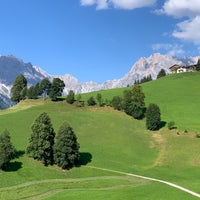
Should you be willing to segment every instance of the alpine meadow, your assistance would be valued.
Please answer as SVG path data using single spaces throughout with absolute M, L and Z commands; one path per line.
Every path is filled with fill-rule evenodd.
M 91 96 L 96 100 L 97 95 L 104 102 L 110 102 L 114 96 L 124 97 L 123 96 L 125 90 L 131 90 L 132 86 L 125 88 L 105 90 L 89 93 L 81 94 L 81 100 L 85 105 L 77 106 L 76 102 L 70 104 L 66 102 L 66 98 L 60 99 L 60 101 L 52 101 L 48 98 L 30 99 L 22 100 L 16 105 L 0 112 L 0 132 L 9 131 L 11 140 L 13 145 L 16 149 L 17 155 L 8 165 L 6 170 L 0 171 L 1 178 L 0 187 L 0 199 L 4 200 L 13 199 L 49 199 L 94 199 L 100 200 L 107 199 L 139 199 L 143 200 L 152 199 L 164 200 L 173 199 L 179 199 L 186 200 L 199 199 L 198 194 L 200 194 L 199 180 L 200 174 L 200 141 L 199 137 L 200 128 L 199 117 L 200 109 L 199 104 L 200 98 L 199 72 L 172 74 L 140 85 L 145 97 L 145 107 L 152 103 L 159 105 L 161 116 L 161 126 L 159 130 L 151 131 L 146 129 L 146 120 L 145 116 L 139 120 L 135 119 L 122 111 L 116 110 L 110 106 L 97 104 L 92 106 L 87 106 L 87 101 Z M 47 113 L 56 134 L 60 131 L 60 127 L 66 122 L 72 127 L 80 147 L 79 152 L 79 161 L 72 169 L 63 169 L 56 165 L 52 165 L 44 166 L 42 162 L 32 158 L 27 155 L 26 151 L 34 122 L 41 113 Z M 177 187 L 166 184 L 166 182 L 175 184 L 188 190 L 184 191 Z M 175 126 L 170 130 L 166 124 L 173 121 Z

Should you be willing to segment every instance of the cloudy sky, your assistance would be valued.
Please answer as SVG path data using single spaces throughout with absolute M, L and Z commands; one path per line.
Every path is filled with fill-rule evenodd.
M 142 57 L 147 57 L 156 52 L 164 54 L 168 54 L 179 57 L 186 56 L 198 56 L 200 53 L 200 0 L 28 0 L 0 0 L 0 55 L 6 55 L 11 54 L 15 56 L 40 67 L 49 73 L 53 75 L 71 74 L 77 78 L 82 82 L 92 80 L 100 83 L 106 80 L 123 77 L 131 68 L 135 61 Z

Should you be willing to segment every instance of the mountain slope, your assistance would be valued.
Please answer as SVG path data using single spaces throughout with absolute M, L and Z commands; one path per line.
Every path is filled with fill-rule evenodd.
M 47 78 L 51 80 L 56 77 L 58 77 L 63 80 L 66 86 L 64 90 L 64 94 L 67 94 L 69 90 L 73 90 L 76 93 L 83 93 L 114 88 L 118 88 L 123 87 L 134 84 L 135 80 L 139 80 L 144 77 L 151 74 L 152 78 L 155 79 L 158 73 L 162 68 L 166 70 L 167 73 L 169 73 L 169 67 L 175 64 L 184 65 L 193 64 L 197 62 L 197 57 L 187 57 L 180 59 L 171 56 L 163 55 L 156 53 L 147 58 L 141 58 L 134 64 L 129 72 L 123 77 L 121 79 L 109 80 L 101 84 L 98 84 L 92 81 L 82 83 L 76 78 L 68 74 L 60 76 L 52 76 L 50 75 L 39 67 L 34 66 L 30 63 L 25 63 L 21 60 L 13 56 L 0 56 L 0 105 L 4 108 L 9 107 L 13 103 L 9 100 L 10 96 L 10 91 L 13 83 L 15 79 L 19 74 L 23 74 L 26 78 L 28 82 L 28 85 L 33 85 L 40 81 L 44 78 Z
M 29 85 L 33 85 L 40 81 L 42 79 L 46 77 L 48 77 L 47 73 L 45 74 L 38 70 L 38 68 L 33 67 L 31 63 L 25 63 L 21 60 L 11 55 L 7 56 L 0 56 L 0 104 L 2 108 L 5 108 L 10 106 L 14 104 L 13 103 L 10 99 L 10 91 L 13 83 L 16 78 L 19 74 L 23 74 L 26 78 L 28 82 Z

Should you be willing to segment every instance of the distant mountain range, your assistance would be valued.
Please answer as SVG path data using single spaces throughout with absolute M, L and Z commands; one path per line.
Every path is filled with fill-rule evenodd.
M 146 76 L 151 75 L 154 80 L 159 72 L 162 68 L 168 73 L 170 73 L 169 68 L 170 67 L 175 64 L 182 65 L 189 65 L 197 63 L 198 57 L 190 57 L 178 58 L 167 55 L 163 55 L 159 53 L 156 53 L 147 58 L 142 57 L 132 66 L 130 70 L 125 76 L 120 79 L 108 80 L 101 84 L 91 81 L 82 83 L 76 78 L 68 74 L 64 75 L 56 76 L 52 76 L 50 75 L 39 67 L 34 66 L 30 63 L 25 63 L 21 60 L 11 55 L 5 56 L 0 56 L 0 105 L 2 108 L 6 108 L 14 104 L 12 102 L 10 99 L 10 93 L 13 83 L 15 79 L 19 74 L 23 74 L 26 78 L 29 86 L 40 82 L 43 78 L 47 78 L 51 80 L 56 77 L 58 77 L 64 81 L 66 86 L 64 90 L 64 94 L 67 94 L 69 90 L 73 90 L 76 93 L 83 93 L 100 90 L 104 90 L 114 88 L 126 87 L 128 85 L 134 85 L 135 80 L 139 80 Z

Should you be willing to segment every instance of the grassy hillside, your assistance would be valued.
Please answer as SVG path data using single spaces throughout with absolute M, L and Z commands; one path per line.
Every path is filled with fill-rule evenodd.
M 161 179 L 175 183 L 197 192 L 200 193 L 199 183 L 200 165 L 200 139 L 196 138 L 194 133 L 190 133 L 177 135 L 177 130 L 169 131 L 165 128 L 155 132 L 150 132 L 145 129 L 145 120 L 139 121 L 133 119 L 122 112 L 116 111 L 109 107 L 88 107 L 78 108 L 65 102 L 61 102 L 53 103 L 47 100 L 40 100 L 30 101 L 25 101 L 10 109 L 0 112 L 0 132 L 7 128 L 10 131 L 12 140 L 17 150 L 25 151 L 31 131 L 31 126 L 37 116 L 42 112 L 47 112 L 50 117 L 56 132 L 64 120 L 68 121 L 77 135 L 81 148 L 81 165 L 69 171 L 64 171 L 56 166 L 45 167 L 39 162 L 29 158 L 24 154 L 11 162 L 7 171 L 0 171 L 1 178 L 0 187 L 0 199 L 68 199 L 117 199 L 142 199 L 140 200 L 153 199 L 163 200 L 172 199 L 198 199 L 186 193 L 166 185 L 109 171 L 97 169 L 100 168 L 138 174 Z M 194 80 L 198 81 L 199 74 L 183 74 L 170 76 L 148 83 L 142 85 L 146 95 L 146 102 L 156 102 L 161 108 L 163 121 L 174 120 L 179 128 L 185 128 L 178 120 L 181 116 L 174 111 L 173 120 L 167 111 L 176 107 L 181 112 L 181 106 L 175 106 L 172 102 L 177 102 L 184 107 L 184 100 L 178 99 L 178 95 L 193 94 L 197 96 L 198 85 Z M 168 93 L 164 88 L 180 88 L 182 84 L 186 84 L 184 88 L 189 88 L 188 81 L 192 87 L 193 92 L 186 90 L 178 93 L 173 90 L 175 100 L 167 99 Z M 102 97 L 110 99 L 115 95 L 122 95 L 124 89 L 114 89 L 116 90 L 101 91 Z M 189 130 L 195 130 L 195 125 L 188 123 L 191 126 L 186 128 Z M 197 114 L 197 104 L 195 109 L 192 114 L 196 113 L 196 123 L 199 118 Z M 90 94 L 82 95 L 83 99 L 95 94 Z M 187 118 L 182 118 L 183 123 L 185 126 L 187 123 Z M 168 89 L 169 93 L 172 94 L 172 89 Z M 193 98 L 186 95 L 188 100 Z M 172 104 L 167 104 L 170 100 Z
M 183 73 L 181 74 L 176 74 L 170 75 L 153 82 L 144 84 L 143 88 L 146 95 L 146 101 L 147 103 L 151 102 L 155 102 L 160 106 L 163 120 L 168 122 L 169 121 L 174 121 L 177 125 L 178 129 L 193 131 L 200 131 L 200 125 L 199 121 L 200 117 L 199 112 L 200 114 L 200 105 L 199 107 L 200 99 L 200 73 Z
M 200 117 L 200 106 L 198 106 L 200 101 L 200 73 L 196 72 L 192 72 L 190 73 L 172 74 L 154 81 L 148 82 L 141 85 L 145 94 L 145 98 L 146 106 L 150 103 L 154 103 L 158 104 L 161 109 L 162 120 L 166 122 L 173 121 L 176 123 L 177 128 L 183 131 L 185 130 L 190 131 L 196 131 L 196 132 L 200 131 L 200 125 L 199 121 Z M 97 93 L 101 93 L 103 98 L 111 100 L 113 96 L 122 96 L 124 90 L 129 88 L 120 88 L 116 89 L 94 92 L 82 95 L 83 100 L 87 100 L 91 96 L 96 97 Z

